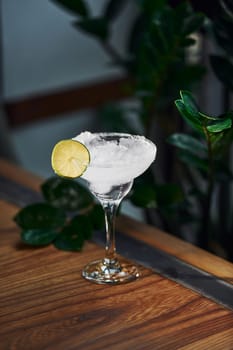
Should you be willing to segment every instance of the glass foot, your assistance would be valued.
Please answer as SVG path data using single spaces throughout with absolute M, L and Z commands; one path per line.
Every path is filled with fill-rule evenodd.
M 101 260 L 93 261 L 85 266 L 82 272 L 82 276 L 86 279 L 93 282 L 100 284 L 119 284 L 128 282 L 133 281 L 139 277 L 139 272 L 136 266 L 130 264 L 124 263 L 119 264 L 118 260 L 112 260 L 105 259 Z

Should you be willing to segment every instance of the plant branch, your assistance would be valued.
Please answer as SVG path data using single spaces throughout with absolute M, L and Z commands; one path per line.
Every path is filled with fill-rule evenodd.
M 102 41 L 102 40 L 100 41 L 101 45 L 107 54 L 111 57 L 113 62 L 117 65 L 123 68 L 128 71 L 124 58 L 119 54 L 111 44 L 107 41 Z

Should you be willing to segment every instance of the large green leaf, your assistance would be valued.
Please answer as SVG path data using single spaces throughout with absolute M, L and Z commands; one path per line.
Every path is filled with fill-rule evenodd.
M 87 215 L 78 215 L 72 218 L 69 224 L 63 228 L 60 234 L 55 238 L 54 245 L 58 248 L 63 250 L 74 251 L 80 251 L 84 244 L 85 240 L 91 240 L 93 231 L 95 223 L 91 219 L 90 221 L 90 217 L 87 213 Z M 103 210 L 102 213 L 103 216 Z
M 154 1 L 148 0 L 136 0 L 137 3 L 143 12 L 144 12 L 148 15 L 151 16 L 164 6 L 166 4 L 166 0 L 158 0 Z
M 23 230 L 21 233 L 21 238 L 24 243 L 35 246 L 42 246 L 50 244 L 56 238 L 58 234 L 58 232 L 54 230 L 50 229 L 26 229 L 28 230 Z
M 89 9 L 86 2 L 82 0 L 50 0 L 61 6 L 67 10 L 71 11 L 71 12 L 81 16 L 86 17 L 89 15 Z
M 190 115 L 191 115 L 195 118 L 199 118 L 199 109 L 198 105 L 197 105 L 195 100 L 192 95 L 189 91 L 181 90 L 180 93 L 182 100 L 185 106 L 185 107 Z
M 213 23 L 213 30 L 215 37 L 216 40 L 220 48 L 222 48 L 225 52 L 228 57 L 233 55 L 233 47 L 232 43 L 233 31 L 233 4 L 232 0 L 224 0 L 220 2 L 221 8 L 219 15 Z
M 185 151 L 181 151 L 178 156 L 179 156 L 179 159 L 186 164 L 191 167 L 196 168 L 206 173 L 208 172 L 208 163 L 207 159 L 205 159 L 201 158 L 196 155 L 194 155 L 189 152 Z
M 131 202 L 135 205 L 140 207 L 147 208 L 156 208 L 157 206 L 157 201 L 155 187 L 152 185 L 148 183 L 135 183 L 133 189 L 132 194 L 130 197 Z
M 184 20 L 190 16 L 191 8 L 188 2 L 184 1 L 181 1 L 176 5 L 174 13 L 174 31 L 177 35 L 184 37 L 183 33 L 181 34 L 181 33 L 183 29 L 183 25 L 181 25 L 181 23 L 183 24 Z
M 200 120 L 199 113 L 198 115 L 191 113 L 190 114 L 191 108 L 189 111 L 186 107 L 183 101 L 181 100 L 176 100 L 175 103 L 176 106 L 182 116 L 185 120 L 193 129 L 203 133 L 203 128 Z
M 79 211 L 87 208 L 94 204 L 94 199 L 90 192 L 82 185 L 76 181 L 72 180 L 63 179 L 58 177 L 52 177 L 43 183 L 41 187 L 44 196 L 47 201 L 56 207 L 62 208 L 67 211 Z
M 109 1 L 108 1 L 105 7 L 103 12 L 103 16 L 109 21 L 114 20 L 121 12 L 127 4 L 128 1 L 126 0 L 111 0 Z
M 197 41 L 193 38 L 189 37 L 184 37 L 181 41 L 182 46 L 187 47 L 194 45 L 196 42 Z
M 169 42 L 168 42 L 164 32 L 162 29 L 161 25 L 159 24 L 157 19 L 153 21 L 153 25 L 151 27 L 150 35 L 149 39 L 149 43 L 146 45 L 150 45 L 150 47 L 154 47 L 156 50 L 160 52 L 160 54 L 166 54 L 167 51 L 168 53 L 169 47 Z M 145 45 L 147 42 L 148 41 L 145 41 Z
M 195 14 L 193 14 L 187 17 L 184 23 L 183 29 L 183 33 L 186 35 L 190 34 L 196 31 L 200 28 L 203 23 L 204 19 L 205 18 L 203 14 L 199 13 Z
M 207 155 L 207 149 L 205 144 L 204 144 L 199 140 L 190 135 L 180 133 L 176 133 L 168 137 L 168 142 L 172 144 L 181 149 L 188 151 L 193 154 L 196 155 Z
M 172 72 L 172 76 L 175 81 L 176 87 L 179 86 L 183 86 L 184 88 L 188 88 L 196 82 L 200 81 L 200 80 L 204 75 L 206 71 L 206 67 L 205 69 L 202 65 L 196 64 L 188 64 L 184 65 L 182 62 L 179 66 L 177 64 L 176 69 L 175 68 Z
M 203 123 L 205 126 L 212 121 L 218 121 L 219 119 L 219 117 L 207 115 L 208 114 L 199 111 L 199 114 L 200 118 L 203 122 Z
M 88 240 L 91 239 L 93 230 L 92 222 L 90 220 L 89 216 L 85 215 L 78 215 L 74 217 L 73 217 L 70 223 L 70 228 L 71 226 L 74 230 L 76 232 L 83 235 L 84 239 Z
M 102 206 L 97 204 L 93 206 L 92 210 L 89 211 L 88 214 L 87 214 L 92 225 L 94 230 L 98 230 L 103 229 L 105 225 L 105 221 L 104 212 Z
M 64 227 L 60 234 L 56 238 L 53 243 L 55 247 L 62 250 L 71 251 L 81 251 L 85 241 L 85 238 L 82 232 L 82 231 L 77 232 L 77 230 L 74 225 L 69 225 L 65 227 Z
M 164 41 L 167 48 L 174 45 L 174 41 L 176 40 L 174 29 L 174 9 L 168 6 L 163 6 L 163 8 L 159 11 L 155 12 L 154 16 L 153 17 L 153 24 L 150 29 L 152 29 L 154 25 L 157 26 L 157 30 L 159 31 L 159 35 L 163 41 Z M 154 43 L 155 47 L 157 44 L 155 41 Z
M 213 29 L 214 31 L 215 37 L 218 44 L 226 53 L 232 56 L 233 56 L 232 37 L 227 33 L 227 29 L 225 27 L 222 23 L 216 23 Z M 233 24 L 230 25 L 233 27 Z
M 233 14 L 233 4 L 232 0 L 223 0 L 222 3 L 223 8 L 225 8 L 227 13 L 229 13 Z
M 226 129 L 221 132 L 215 133 L 210 133 L 211 146 L 213 150 L 215 157 L 217 157 L 218 158 L 223 156 L 229 149 L 233 141 L 233 127 Z M 231 113 L 226 113 L 224 116 L 228 117 L 232 119 L 232 117 L 231 115 L 233 112 Z
M 127 51 L 131 54 L 136 55 L 139 49 L 141 43 L 145 34 L 146 20 L 145 16 L 144 16 L 140 13 L 139 13 L 134 20 L 131 26 L 129 35 L 128 36 Z
M 207 130 L 212 133 L 216 133 L 221 132 L 224 130 L 231 128 L 232 124 L 232 120 L 229 118 L 223 118 L 225 119 L 220 119 L 213 122 L 209 125 L 207 126 Z
M 132 122 L 132 120 L 128 121 L 127 116 L 127 111 L 120 106 L 118 105 L 114 105 L 109 103 L 109 104 L 104 105 L 98 112 L 98 119 L 100 123 L 103 123 L 103 128 L 102 126 L 103 131 L 110 132 L 113 130 L 116 132 L 123 132 L 135 134 L 137 133 L 137 130 L 133 127 Z
M 168 184 L 156 185 L 157 203 L 158 207 L 169 207 L 177 204 L 183 202 L 184 198 L 184 194 L 181 188 L 176 184 L 170 183 L 166 183 Z
M 47 229 L 58 228 L 64 225 L 66 219 L 65 214 L 61 209 L 56 208 L 50 204 L 46 203 L 36 203 L 28 206 L 24 208 L 18 212 L 14 219 L 19 226 L 24 229 Z
M 75 21 L 73 25 L 87 34 L 91 35 L 102 41 L 106 41 L 109 35 L 109 25 L 108 20 L 102 17 L 98 17 L 100 18 L 90 18 L 84 19 L 80 21 Z

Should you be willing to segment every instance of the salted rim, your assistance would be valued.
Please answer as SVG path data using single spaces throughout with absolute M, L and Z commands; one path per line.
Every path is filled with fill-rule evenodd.
M 157 146 L 150 140 L 143 135 L 139 135 L 126 133 L 110 132 L 97 132 L 93 133 L 89 132 L 90 134 L 95 136 L 98 137 L 110 137 L 108 138 L 115 137 L 123 138 L 138 139 L 143 140 L 146 144 L 150 145 L 155 150 L 153 160 L 150 162 L 152 163 L 155 159 L 157 151 Z M 90 155 L 90 162 L 86 170 L 86 172 L 88 168 L 112 168 L 112 165 L 108 166 L 104 165 L 92 165 L 91 152 L 88 146 L 88 143 L 87 145 L 83 139 L 79 140 L 78 138 L 81 133 L 73 138 L 72 138 L 72 139 L 84 144 L 89 151 Z M 128 168 L 130 166 L 123 165 L 125 166 L 118 166 L 118 169 Z M 138 163 L 138 160 L 133 160 L 135 161 L 130 161 L 130 164 Z

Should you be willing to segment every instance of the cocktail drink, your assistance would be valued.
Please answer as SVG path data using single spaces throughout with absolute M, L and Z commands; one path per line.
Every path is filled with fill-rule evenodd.
M 58 142 L 53 149 L 51 160 L 54 171 L 60 176 L 71 178 L 81 177 L 86 180 L 90 190 L 100 202 L 103 208 L 105 214 L 106 230 L 106 240 L 105 257 L 97 261 L 91 262 L 83 269 L 82 273 L 83 277 L 91 281 L 98 283 L 118 284 L 128 282 L 136 279 L 139 275 L 137 267 L 131 264 L 121 263 L 118 259 L 116 254 L 115 237 L 115 220 L 116 212 L 121 201 L 129 192 L 132 186 L 134 179 L 143 173 L 151 164 L 154 160 L 156 155 L 156 146 L 150 141 L 142 136 L 119 133 L 97 133 L 83 132 L 74 138 Z
M 134 179 L 143 173 L 151 164 L 154 160 L 156 155 L 156 146 L 150 141 L 142 136 L 133 135 L 121 133 L 96 133 L 84 132 L 72 139 L 84 144 L 90 154 L 90 162 L 81 177 L 86 180 L 90 190 L 100 202 L 103 208 L 105 214 L 106 230 L 106 239 L 105 258 L 92 262 L 85 266 L 82 272 L 83 277 L 93 282 L 100 283 L 116 284 L 128 282 L 136 279 L 139 275 L 137 267 L 130 264 L 121 263 L 117 257 L 116 253 L 115 238 L 115 218 L 117 209 L 121 201 L 129 192 L 132 186 Z

